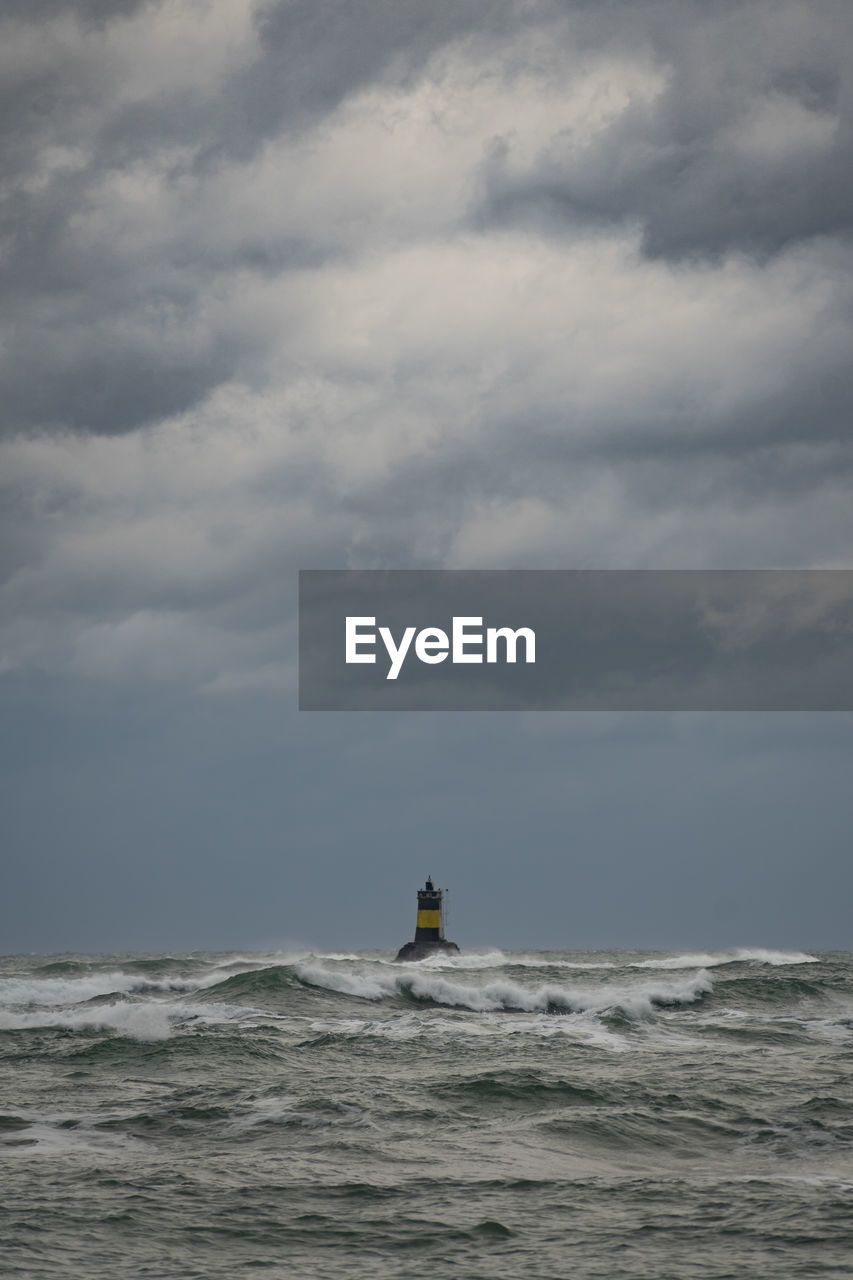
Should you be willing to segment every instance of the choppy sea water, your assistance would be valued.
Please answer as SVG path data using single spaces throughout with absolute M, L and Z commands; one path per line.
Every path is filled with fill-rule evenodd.
M 0 1273 L 50 1278 L 145 1277 L 416 1277 L 688 1280 L 733 1277 L 849 1277 L 853 1269 L 853 956 L 745 950 L 710 954 L 569 952 L 469 953 L 400 967 L 386 953 L 48 957 L 0 959 Z

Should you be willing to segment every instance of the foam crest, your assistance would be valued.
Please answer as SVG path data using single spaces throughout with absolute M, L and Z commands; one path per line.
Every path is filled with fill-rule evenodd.
M 130 994 L 136 991 L 159 991 L 165 994 L 193 989 L 203 984 L 178 976 L 152 979 L 139 974 L 117 970 L 93 973 L 73 978 L 8 978 L 0 980 L 0 1003 L 7 1005 L 41 1004 L 50 1006 L 79 1004 L 97 997 L 115 993 Z
M 776 951 L 757 948 L 739 948 L 708 953 L 686 953 L 633 962 L 630 967 L 642 969 L 682 969 L 699 967 L 711 968 L 738 962 L 762 963 L 771 966 L 780 966 L 819 963 L 819 958 L 806 953 Z
M 415 975 L 407 969 L 399 974 L 374 976 L 329 972 L 318 966 L 297 966 L 297 974 L 305 983 L 349 995 L 372 1000 L 401 996 L 479 1012 L 519 1011 L 524 1012 L 598 1012 L 617 1007 L 633 1017 L 648 1016 L 655 1007 L 685 1005 L 693 1002 L 712 990 L 711 976 L 704 969 L 680 981 L 658 981 L 627 986 L 605 986 L 586 990 L 555 984 L 542 984 L 532 989 L 508 980 L 491 981 L 478 986 L 459 983 L 422 969 Z
M 515 963 L 514 959 L 497 949 L 482 952 L 437 952 L 416 963 L 420 969 L 440 969 L 471 970 L 500 968 L 509 963 Z
M 257 1098 L 230 1117 L 229 1126 L 232 1130 L 245 1131 L 266 1123 L 277 1122 L 298 1116 L 298 1098 L 294 1095 L 265 1098 Z
M 77 1031 L 113 1031 L 137 1040 L 159 1040 L 167 1038 L 171 1033 L 170 1006 L 153 1002 L 136 1004 L 119 1003 L 88 1009 L 47 1010 L 27 1013 L 5 1010 L 0 1012 L 0 1030 L 24 1030 L 42 1028 L 61 1028 Z
M 139 1041 L 156 1041 L 168 1038 L 176 1027 L 186 1023 L 207 1024 L 241 1020 L 259 1011 L 223 1004 L 198 1005 L 155 1001 L 106 1004 L 90 1008 L 77 1007 L 26 1012 L 0 1009 L 0 1030 L 21 1030 L 52 1028 L 83 1032 L 101 1031 L 112 1032 Z
M 29 1157 L 54 1157 L 79 1153 L 94 1154 L 102 1158 L 112 1156 L 120 1158 L 128 1151 L 144 1149 L 144 1144 L 128 1135 L 107 1133 L 84 1125 L 71 1127 L 55 1121 L 33 1119 L 29 1125 L 16 1131 L 13 1137 L 0 1141 L 0 1148 L 5 1156 Z
M 351 1037 L 367 1036 L 390 1040 L 410 1040 L 435 1031 L 434 1025 L 412 1013 L 394 1015 L 390 1018 L 340 1018 L 315 1020 L 310 1024 L 312 1032 Z
M 604 987 L 586 990 L 554 984 L 544 984 L 532 989 L 507 981 L 490 982 L 480 988 L 468 987 L 438 979 L 420 977 L 409 980 L 408 986 L 413 996 L 480 1012 L 511 1011 L 536 1012 L 560 1011 L 573 1012 L 599 1012 L 616 1007 L 635 1017 L 649 1016 L 655 1006 L 690 1004 L 713 988 L 709 974 L 704 971 L 683 982 L 657 983 L 632 987 Z
M 537 968 L 552 968 L 585 971 L 591 971 L 621 969 L 630 966 L 624 962 L 620 963 L 609 960 L 592 961 L 569 958 L 549 952 L 526 952 L 524 953 L 507 953 L 503 958 L 503 963 L 510 967 Z
M 317 965 L 297 964 L 295 970 L 297 977 L 308 985 L 320 987 L 343 994 L 374 1000 L 394 995 L 398 990 L 395 978 L 391 975 L 382 975 L 371 977 L 351 973 L 329 971 Z
M 579 1013 L 570 1019 L 555 1017 L 541 1012 L 525 1015 L 503 1011 L 484 1014 L 483 1018 L 469 1019 L 459 1015 L 444 1016 L 436 1011 L 432 1017 L 423 1017 L 412 1013 L 396 1014 L 390 1018 L 363 1017 L 329 1018 L 313 1020 L 309 1027 L 313 1033 L 352 1038 L 370 1037 L 388 1040 L 409 1041 L 420 1038 L 455 1040 L 502 1039 L 509 1036 L 541 1039 L 562 1036 L 615 1052 L 625 1052 L 630 1048 L 624 1037 L 606 1029 L 594 1013 Z

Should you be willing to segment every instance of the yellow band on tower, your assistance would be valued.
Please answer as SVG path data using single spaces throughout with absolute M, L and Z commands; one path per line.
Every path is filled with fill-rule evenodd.
M 440 912 L 437 910 L 419 910 L 417 916 L 417 928 L 436 928 L 440 927 Z

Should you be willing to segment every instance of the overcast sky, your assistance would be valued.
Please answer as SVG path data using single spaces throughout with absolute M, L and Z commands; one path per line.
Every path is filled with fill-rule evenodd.
M 428 872 L 453 892 L 452 936 L 463 946 L 850 946 L 852 717 L 848 715 L 300 714 L 296 710 L 296 575 L 298 568 L 853 568 L 853 248 L 851 243 L 853 14 L 848 0 L 394 0 L 2 0 L 0 7 L 0 434 L 3 951 L 304 945 L 397 947 L 413 932 L 416 888 Z

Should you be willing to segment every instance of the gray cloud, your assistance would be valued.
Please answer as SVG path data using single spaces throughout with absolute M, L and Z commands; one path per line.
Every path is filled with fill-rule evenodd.
M 236 6 L 212 4 L 205 24 L 185 5 L 84 4 L 4 13 L 7 71 L 0 158 L 6 179 L 0 214 L 0 234 L 6 247 L 0 285 L 18 307 L 14 329 L 5 333 L 0 381 L 6 431 L 64 425 L 92 432 L 126 431 L 187 408 L 244 368 L 246 352 L 238 332 L 209 332 L 202 315 L 205 294 L 218 281 L 223 292 L 240 272 L 279 275 L 341 252 L 322 227 L 305 226 L 295 237 L 278 232 L 273 208 L 266 229 L 233 226 L 226 237 L 216 233 L 216 210 L 205 205 L 208 187 L 231 165 L 233 185 L 240 186 L 241 170 L 272 137 L 297 137 L 362 87 L 410 81 L 436 49 L 470 31 L 483 18 L 484 4 L 397 5 L 391 15 L 385 5 L 243 4 Z M 490 5 L 490 23 L 499 29 L 509 9 Z
M 512 172 L 512 143 L 503 139 L 493 149 L 485 175 L 486 201 L 477 214 L 484 221 L 533 223 L 543 228 L 635 220 L 642 226 L 645 252 L 678 260 L 696 254 L 720 255 L 733 250 L 767 255 L 810 236 L 849 235 L 851 218 L 851 49 L 853 33 L 848 6 L 833 2 L 811 11 L 799 2 L 679 6 L 677 15 L 669 5 L 642 3 L 620 7 L 616 22 L 613 7 L 576 18 L 587 50 L 636 44 L 648 50 L 666 81 L 652 101 L 639 101 L 612 123 L 596 146 L 589 147 L 574 127 L 557 128 L 532 163 Z M 572 14 L 568 10 L 567 41 L 573 38 Z
M 435 788 L 473 841 L 476 818 L 440 763 L 442 728 L 417 726 L 417 780 L 373 728 L 306 729 L 303 717 L 277 739 L 258 707 L 267 698 L 277 714 L 294 692 L 295 581 L 298 567 L 764 567 L 850 564 L 851 449 L 850 12 L 840 1 L 570 3 L 272 3 L 268 0 L 10 3 L 0 19 L 0 490 L 0 680 L 17 716 L 7 758 L 26 740 L 14 850 L 28 850 L 27 806 L 45 791 L 38 758 L 53 760 L 40 837 L 58 841 L 70 821 L 80 858 L 91 835 L 104 860 L 122 825 L 120 800 L 99 801 L 99 770 L 137 814 L 131 779 L 159 752 L 179 778 L 191 752 L 198 802 L 212 777 L 250 825 L 257 773 L 267 872 L 278 833 L 313 775 L 299 764 L 301 735 L 319 735 L 311 766 L 349 797 L 353 761 L 378 759 L 399 793 L 408 776 L 418 824 L 388 805 L 400 841 L 422 829 Z M 547 844 L 562 819 L 552 740 L 519 721 L 530 759 L 510 761 L 481 729 L 459 743 L 456 766 L 483 752 L 475 793 L 487 803 L 490 767 L 516 781 L 502 813 L 518 837 L 528 822 Z M 174 849 L 189 840 L 188 885 L 212 824 L 194 825 L 164 770 L 150 775 Z M 283 789 L 251 752 L 227 756 L 228 725 L 245 744 L 260 724 L 297 779 Z M 345 821 L 319 804 L 301 811 L 299 837 L 331 860 Z M 611 785 L 642 808 L 632 774 L 646 747 L 624 735 Z M 172 701 L 220 722 L 215 768 L 203 733 L 173 724 Z M 83 823 L 61 768 L 79 748 L 89 763 L 76 777 L 89 815 Z M 649 730 L 662 767 L 678 768 L 678 730 Z M 834 774 L 819 793 L 833 833 L 846 792 Z M 781 748 L 772 767 L 790 788 L 802 761 Z M 700 822 L 705 803 L 699 783 L 683 802 L 683 820 Z M 378 833 L 365 802 L 356 824 L 362 853 Z M 543 814 L 523 796 L 551 768 Z M 609 857 L 637 825 L 608 828 Z M 148 707 L 147 748 L 129 745 Z M 602 833 L 594 805 L 583 819 L 592 842 Z M 725 773 L 725 746 L 701 758 Z M 606 790 L 604 775 L 588 770 L 585 785 Z M 135 769 L 112 763 L 126 747 Z

